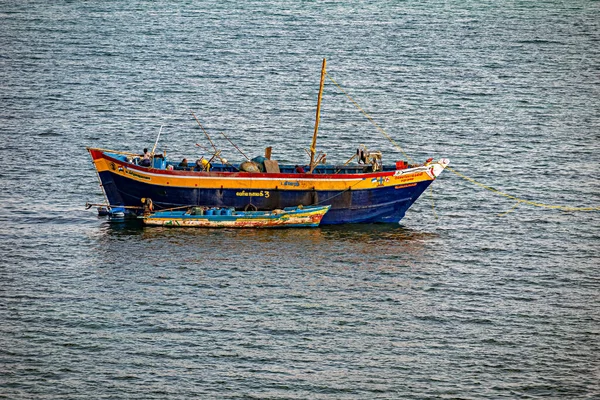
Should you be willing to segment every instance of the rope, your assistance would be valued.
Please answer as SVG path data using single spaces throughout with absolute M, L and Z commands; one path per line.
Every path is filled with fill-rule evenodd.
M 552 205 L 528 200 L 520 198 L 498 190 L 477 181 L 461 173 L 450 167 L 446 167 L 446 169 L 465 180 L 483 188 L 496 194 L 513 200 L 517 202 L 511 209 L 506 212 L 498 215 L 502 216 L 506 215 L 514 210 L 521 203 L 537 207 L 549 209 L 555 209 L 565 211 L 589 212 L 590 211 L 600 211 L 600 206 L 592 207 L 574 207 L 558 205 Z M 339 90 L 343 92 L 348 98 L 383 135 L 385 137 L 399 150 L 400 150 L 407 160 L 414 162 L 399 145 L 386 133 L 384 129 L 379 126 L 367 112 L 363 110 L 360 106 L 335 80 L 326 72 L 327 77 L 337 86 Z M 430 191 L 432 206 L 434 208 L 433 197 Z
M 359 180 L 354 184 L 348 187 L 348 188 L 341 191 L 337 194 L 330 197 L 324 200 L 312 204 L 313 206 L 317 206 L 326 202 L 334 198 L 339 196 L 348 191 L 349 191 L 355 186 L 362 182 L 362 180 Z
M 365 116 L 391 143 L 399 149 L 406 158 L 408 160 L 414 163 L 414 160 L 406 154 L 402 147 L 395 142 L 373 119 L 366 111 L 362 109 L 358 103 L 334 80 L 330 75 L 326 72 L 327 77 L 345 94 L 348 98 Z
M 461 173 L 450 167 L 446 167 L 449 171 L 462 178 L 474 184 L 494 193 L 507 198 L 517 201 L 517 203 L 509 212 L 513 210 L 518 204 L 522 203 L 532 205 L 532 206 L 550 209 L 556 209 L 564 211 L 578 211 L 582 212 L 593 211 L 600 211 L 600 207 L 574 207 L 558 205 L 552 205 L 528 200 L 517 197 L 501 191 L 494 188 L 486 185 L 475 180 Z
M 516 202 L 514 206 L 510 209 L 507 211 L 503 213 L 498 214 L 499 217 L 504 216 L 508 214 L 514 210 L 521 202 L 519 201 L 517 202 Z
M 184 206 L 180 206 L 168 208 L 164 208 L 156 211 L 169 211 L 178 210 L 186 208 L 195 207 L 194 205 L 186 205 Z
M 355 154 L 347 161 L 341 166 L 343 167 L 347 166 L 353 159 L 357 157 L 357 155 Z M 338 174 L 342 169 L 342 168 L 338 169 L 337 169 L 334 174 Z
M 432 190 L 431 188 L 428 192 L 429 195 L 431 200 L 432 211 L 434 215 L 435 219 L 439 219 L 439 218 L 435 210 L 435 206 L 434 199 L 432 192 Z

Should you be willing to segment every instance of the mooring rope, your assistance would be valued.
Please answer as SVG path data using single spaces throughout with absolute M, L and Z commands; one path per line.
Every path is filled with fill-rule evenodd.
M 408 160 L 414 163 L 414 160 L 403 150 L 401 146 L 394 141 L 387 133 L 384 129 L 380 127 L 368 113 L 348 94 L 326 71 L 327 76 L 348 98 L 379 131 L 381 133 L 395 146 L 399 149 L 406 158 Z
M 436 212 L 435 208 L 435 204 L 433 194 L 432 192 L 433 190 L 430 186 L 430 190 L 428 192 L 429 195 L 431 200 L 432 211 L 434 215 L 435 219 L 439 219 L 439 218 Z
M 449 171 L 462 178 L 474 184 L 499 195 L 513 200 L 518 203 L 510 210 L 503 214 L 506 214 L 511 211 L 515 208 L 521 203 L 531 205 L 537 207 L 551 209 L 556 209 L 564 211 L 578 211 L 583 212 L 596 211 L 600 211 L 600 207 L 576 207 L 557 205 L 553 205 L 532 201 L 517 197 L 501 191 L 477 181 L 461 173 L 450 167 L 446 167 Z
M 516 201 L 516 203 L 510 210 L 498 215 L 503 216 L 513 211 L 520 204 L 526 204 L 540 208 L 553 209 L 565 211 L 580 212 L 600 211 L 600 206 L 592 207 L 576 207 L 557 205 L 553 205 L 532 201 L 517 197 L 501 191 L 477 181 L 474 179 L 467 176 L 448 166 L 447 165 L 446 169 L 461 178 L 496 194 L 507 198 Z M 377 129 L 385 137 L 405 156 L 408 161 L 414 163 L 413 159 L 409 157 L 400 145 L 395 142 L 388 133 L 376 123 L 373 119 L 347 92 L 326 72 L 327 76 L 341 92 L 345 94 L 350 101 L 354 104 Z M 432 207 L 434 207 L 433 198 L 430 192 L 432 203 Z
M 330 200 L 343 194 L 347 192 L 352 190 L 352 188 L 362 182 L 362 180 L 360 180 L 358 181 L 352 185 L 336 194 L 328 198 L 312 204 L 312 205 L 317 206 L 329 201 Z

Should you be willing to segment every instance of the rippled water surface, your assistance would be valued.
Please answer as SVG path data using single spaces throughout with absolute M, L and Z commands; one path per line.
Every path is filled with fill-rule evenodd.
M 83 205 L 104 201 L 85 146 L 137 151 L 151 146 L 163 125 L 159 148 L 175 158 L 197 158 L 208 143 L 187 109 L 192 109 L 229 160 L 243 159 L 218 132 L 225 132 L 246 154 L 259 155 L 270 145 L 275 159 L 287 162 L 304 159 L 312 137 L 321 60 L 327 57 L 329 73 L 412 159 L 449 157 L 456 171 L 518 198 L 545 204 L 578 207 L 600 207 L 600 3 L 596 1 L 406 1 L 368 2 L 105 2 L 3 2 L 0 12 L 0 399 L 118 398 L 161 399 L 218 398 L 312 399 L 531 398 L 590 399 L 600 396 L 600 217 L 598 212 L 569 212 L 532 206 L 499 196 L 446 171 L 410 210 L 400 225 L 361 225 L 267 231 L 149 229 L 131 223 L 110 224 Z M 318 147 L 333 162 L 344 163 L 361 143 L 384 153 L 384 163 L 406 157 L 379 132 L 330 80 L 326 82 Z

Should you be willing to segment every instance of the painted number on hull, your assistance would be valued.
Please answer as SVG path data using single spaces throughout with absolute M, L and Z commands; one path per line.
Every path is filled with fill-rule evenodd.
M 270 195 L 269 191 L 250 192 L 246 192 L 245 190 L 240 192 L 236 192 L 236 196 L 241 197 L 263 197 L 268 198 L 271 196 Z

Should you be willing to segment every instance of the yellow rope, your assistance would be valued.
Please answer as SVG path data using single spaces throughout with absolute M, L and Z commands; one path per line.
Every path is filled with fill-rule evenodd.
M 481 183 L 461 173 L 450 167 L 446 167 L 449 171 L 466 180 L 474 184 L 499 195 L 516 201 L 518 202 L 517 205 L 520 203 L 528 204 L 537 207 L 552 209 L 556 209 L 566 211 L 600 211 L 600 207 L 574 207 L 558 205 L 551 205 L 527 200 L 511 195 Z
M 446 167 L 446 169 L 460 177 L 474 184 L 494 193 L 516 201 L 517 203 L 508 211 L 498 215 L 502 216 L 512 212 L 520 203 L 528 204 L 537 207 L 552 209 L 556 209 L 564 211 L 579 211 L 583 212 L 594 211 L 600 211 L 600 207 L 575 207 L 556 205 L 552 205 L 531 201 L 516 197 L 481 183 L 461 173 L 450 167 Z M 398 144 L 386 133 L 384 129 L 379 126 L 367 112 L 363 110 L 360 106 L 335 80 L 326 72 L 327 77 L 331 80 L 366 117 L 397 149 L 399 149 L 406 158 L 413 163 L 415 163 Z M 433 201 L 433 197 L 430 192 L 432 203 L 432 207 L 434 207 Z
M 521 202 L 519 201 L 517 201 L 513 207 L 507 211 L 503 213 L 498 214 L 498 216 L 504 216 L 515 210 L 516 208 Z
M 399 149 L 406 158 L 408 160 L 414 163 L 414 160 L 406 154 L 402 147 L 395 142 L 385 131 L 385 130 L 380 127 L 366 111 L 362 109 L 358 103 L 334 80 L 330 75 L 326 72 L 327 77 L 345 94 L 348 98 L 365 116 L 391 143 Z
M 428 191 L 431 201 L 432 210 L 434 215 L 435 219 L 439 219 L 439 218 L 435 210 L 435 205 L 431 187 L 430 186 L 430 190 Z

